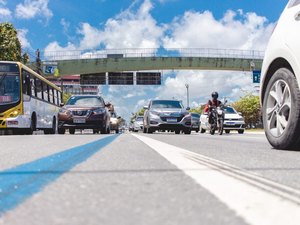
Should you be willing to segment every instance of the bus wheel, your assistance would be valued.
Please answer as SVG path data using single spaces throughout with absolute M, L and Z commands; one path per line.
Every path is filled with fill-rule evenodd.
M 52 127 L 49 131 L 49 134 L 55 134 L 57 129 L 56 121 L 56 117 L 53 117 Z
M 31 119 L 31 123 L 30 128 L 29 128 L 24 132 L 28 135 L 32 135 L 34 133 L 32 132 L 36 130 L 36 116 L 33 112 Z

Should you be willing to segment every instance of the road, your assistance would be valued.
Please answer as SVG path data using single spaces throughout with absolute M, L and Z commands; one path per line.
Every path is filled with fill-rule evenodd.
M 83 134 L 77 133 L 73 135 L 0 136 L 0 224 L 11 225 L 23 224 L 38 225 L 60 225 L 139 224 L 199 224 L 203 225 L 228 224 L 242 225 L 247 224 L 259 225 L 266 224 L 300 224 L 300 152 L 273 150 L 263 134 L 255 133 L 214 135 L 193 133 L 189 135 L 168 133 L 157 133 L 151 134 L 131 133 L 104 135 Z

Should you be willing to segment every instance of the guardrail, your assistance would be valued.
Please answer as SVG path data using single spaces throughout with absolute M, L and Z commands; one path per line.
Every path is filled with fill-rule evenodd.
M 220 58 L 227 58 L 250 59 L 263 59 L 264 55 L 264 51 L 250 50 L 223 49 L 203 48 L 173 48 L 167 49 L 161 48 L 157 49 L 147 48 L 143 49 L 139 48 L 131 48 L 129 49 L 116 49 L 94 50 L 77 50 L 55 51 L 42 51 L 41 54 L 42 60 L 51 61 L 67 60 L 86 59 L 109 58 L 129 58 L 133 57 L 137 58 L 150 57 L 197 57 Z

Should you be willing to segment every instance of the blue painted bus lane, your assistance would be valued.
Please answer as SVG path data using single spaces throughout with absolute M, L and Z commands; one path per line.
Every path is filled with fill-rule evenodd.
M 54 181 L 77 165 L 83 162 L 96 153 L 115 140 L 120 135 L 110 135 L 112 136 L 105 137 L 93 142 L 66 150 L 40 159 L 24 164 L 18 166 L 8 170 L 0 171 L 0 217 L 6 212 L 14 208 L 30 197 L 34 194 L 39 192 L 46 186 Z

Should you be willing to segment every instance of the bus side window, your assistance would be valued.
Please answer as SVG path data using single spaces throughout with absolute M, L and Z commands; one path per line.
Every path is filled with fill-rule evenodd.
M 47 85 L 47 101 L 50 103 L 51 96 L 50 89 L 49 85 Z
M 51 87 L 52 99 L 52 103 L 55 104 L 55 92 L 53 87 Z
M 42 82 L 43 88 L 43 98 L 45 101 L 49 101 L 49 100 L 48 85 L 46 83 Z
M 33 80 L 34 86 L 34 96 L 37 97 L 38 97 L 38 93 L 37 95 L 38 92 L 37 81 L 36 77 L 32 78 L 35 80 Z
M 45 86 L 44 88 L 45 84 L 41 81 L 41 95 L 42 93 L 41 98 L 42 99 L 44 100 L 45 99 L 44 90 Z
M 23 70 L 23 94 L 25 94 L 31 96 L 31 88 L 30 75 L 27 71 Z
M 61 92 L 58 92 L 58 98 L 59 106 L 62 102 L 62 96 Z
M 43 99 L 42 92 L 42 82 L 40 80 L 36 79 L 35 80 L 35 85 L 36 83 L 35 87 L 36 93 L 36 97 L 40 99 Z

